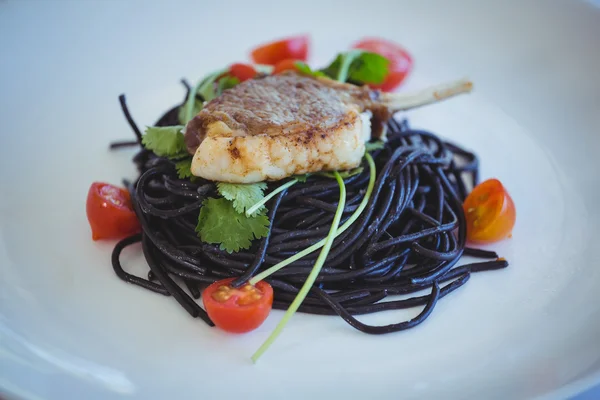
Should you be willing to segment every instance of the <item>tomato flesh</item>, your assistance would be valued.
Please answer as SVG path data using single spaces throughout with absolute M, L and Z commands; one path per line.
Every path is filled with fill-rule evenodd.
M 230 66 L 229 71 L 229 75 L 238 78 L 241 83 L 247 80 L 255 78 L 257 74 L 257 72 L 254 67 L 248 64 L 239 63 L 235 63 Z
M 130 196 L 127 190 L 106 183 L 94 182 L 89 188 L 86 204 L 86 213 L 92 232 L 92 240 L 109 239 L 119 239 L 140 232 L 141 228 L 136 215 L 132 207 Z
M 245 333 L 253 330 L 257 328 L 262 324 L 269 314 L 271 310 L 273 301 L 273 289 L 267 282 L 261 281 L 254 285 L 247 284 L 239 288 L 233 288 L 230 284 L 236 278 L 228 278 L 214 283 L 207 287 L 202 294 L 202 300 L 207 313 L 216 326 L 228 332 L 235 333 Z
M 310 39 L 308 35 L 300 35 L 275 41 L 256 47 L 251 53 L 251 57 L 254 62 L 258 64 L 276 65 L 279 62 L 288 59 L 294 59 L 303 61 L 307 60 L 310 42 Z
M 389 70 L 384 82 L 376 85 L 369 84 L 370 87 L 387 91 L 391 91 L 398 87 L 406 78 L 412 69 L 413 61 L 409 53 L 402 47 L 390 41 L 376 38 L 365 38 L 353 45 L 353 48 L 360 49 L 379 54 L 387 58 L 390 62 L 388 66 Z
M 474 242 L 485 243 L 495 242 L 510 237 L 513 228 L 516 220 L 516 210 L 512 199 L 500 181 L 496 179 L 490 179 L 478 184 L 467 197 L 463 205 L 464 210 L 467 223 L 467 239 Z
M 302 60 L 292 59 L 286 59 L 277 63 L 274 68 L 273 73 L 274 74 L 278 74 L 288 70 L 297 70 L 297 68 L 296 63 Z

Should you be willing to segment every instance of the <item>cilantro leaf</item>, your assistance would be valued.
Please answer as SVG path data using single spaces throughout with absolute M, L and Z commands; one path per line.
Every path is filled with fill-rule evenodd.
M 179 179 L 189 179 L 193 182 L 198 178 L 192 174 L 191 170 L 192 158 L 187 158 L 176 162 L 175 165 L 178 175 Z
M 366 151 L 370 152 L 375 150 L 382 149 L 386 146 L 385 145 L 383 141 L 379 140 L 371 142 L 369 142 L 365 143 Z
M 203 203 L 199 216 L 196 231 L 203 242 L 221 245 L 220 249 L 225 250 L 229 253 L 236 252 L 242 249 L 249 249 L 253 239 L 258 239 L 267 236 L 269 231 L 269 218 L 265 215 L 260 215 L 252 217 L 248 217 L 235 211 L 232 202 L 224 198 L 207 198 Z
M 236 184 L 221 182 L 217 182 L 217 188 L 219 192 L 224 198 L 233 202 L 233 208 L 239 213 L 243 213 L 248 209 L 263 199 L 264 195 L 263 191 L 267 188 L 267 183 L 262 182 L 251 184 Z M 251 215 L 254 216 L 260 213 L 260 212 L 266 208 L 263 206 Z
M 298 60 L 295 64 L 297 71 L 301 73 L 302 74 L 315 77 L 323 77 L 327 76 L 326 74 L 321 71 L 317 70 L 312 70 L 309 65 L 303 62 L 299 61 Z
M 365 168 L 361 167 L 354 168 L 350 170 L 342 171 L 338 171 L 339 175 L 344 179 L 357 175 L 363 172 Z M 320 172 L 319 175 L 322 176 L 335 179 L 335 175 L 333 173 L 329 172 Z
M 311 174 L 304 174 L 302 175 L 294 175 L 293 178 L 297 180 L 297 181 L 301 183 L 305 183 L 310 175 Z
M 388 73 L 389 60 L 379 54 L 357 50 L 352 50 L 348 52 L 339 54 L 329 66 L 321 71 L 331 78 L 343 82 L 349 80 L 360 83 L 373 84 L 378 84 L 383 82 Z
M 156 155 L 164 157 L 175 157 L 187 154 L 187 149 L 184 140 L 184 136 L 181 132 L 184 126 L 178 125 L 177 126 L 159 127 L 147 127 L 146 131 L 142 138 L 142 142 L 145 148 L 154 152 Z

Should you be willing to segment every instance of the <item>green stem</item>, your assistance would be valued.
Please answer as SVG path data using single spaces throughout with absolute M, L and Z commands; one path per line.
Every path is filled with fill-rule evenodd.
M 293 179 L 288 182 L 282 185 L 265 196 L 257 203 L 248 209 L 247 209 L 245 213 L 247 217 L 251 217 L 258 209 L 269 201 L 273 197 L 282 191 L 292 186 L 298 182 L 298 179 Z
M 346 195 L 346 191 L 344 182 L 337 170 L 334 174 L 340 189 L 340 197 L 337 209 L 327 237 L 325 238 L 325 242 L 321 251 L 310 273 L 302 287 L 279 323 L 271 334 L 255 353 L 251 358 L 255 363 L 260 357 L 270 346 L 276 339 L 282 331 L 289 320 L 298 309 L 304 300 L 310 290 L 323 266 L 328 255 L 336 235 L 335 235 L 342 216 L 345 205 Z
M 199 81 L 189 93 L 186 101 L 185 108 L 185 121 L 183 121 L 184 125 L 188 123 L 194 116 L 193 114 L 194 106 L 196 99 L 196 94 L 201 93 L 206 101 L 212 100 L 214 96 L 214 90 L 211 90 L 211 86 L 213 85 L 215 80 L 220 76 L 228 71 L 228 67 L 214 72 L 205 77 L 203 80 Z
M 359 217 L 366 207 L 372 193 L 375 184 L 376 174 L 375 165 L 372 156 L 366 152 L 365 157 L 369 165 L 370 173 L 370 180 L 364 197 L 359 206 L 352 215 L 336 232 L 335 237 L 338 236 L 348 229 Z M 315 244 L 287 259 L 286 259 L 251 278 L 249 283 L 253 285 L 290 264 L 319 249 L 325 244 L 325 238 Z
M 346 82 L 348 78 L 350 68 L 352 63 L 355 59 L 359 57 L 362 52 L 361 50 L 351 50 L 343 56 L 340 64 L 340 68 L 336 77 L 336 80 L 340 82 Z
M 185 107 L 185 111 L 184 115 L 185 119 L 182 123 L 185 125 L 194 117 L 193 112 L 196 99 L 196 95 L 202 85 L 203 81 L 199 81 L 189 93 L 186 102 Z
M 205 101 L 210 101 L 214 99 L 217 95 L 214 88 L 215 82 L 218 78 L 229 71 L 229 68 L 225 68 L 214 72 L 207 76 L 202 82 L 197 92 L 202 96 Z

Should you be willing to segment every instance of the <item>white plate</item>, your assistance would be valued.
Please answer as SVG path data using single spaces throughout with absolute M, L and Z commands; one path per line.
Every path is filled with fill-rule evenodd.
M 224 2 L 24 2 L 0 0 L 1 91 L 0 202 L 0 390 L 27 399 L 201 398 L 205 396 L 235 398 L 446 398 L 475 399 L 565 398 L 600 382 L 600 254 L 597 249 L 599 229 L 600 72 L 600 12 L 584 2 L 522 2 L 444 1 L 408 2 L 362 1 Z M 314 39 L 314 62 L 321 63 L 363 35 L 380 35 L 405 44 L 417 62 L 406 89 L 468 75 L 476 84 L 476 93 L 411 113 L 412 124 L 435 131 L 476 151 L 481 156 L 483 177 L 498 176 L 510 188 L 519 212 L 513 239 L 493 247 L 512 262 L 509 269 L 477 275 L 462 289 L 441 302 L 425 324 L 404 333 L 373 337 L 355 332 L 339 318 L 296 315 L 276 343 L 255 366 L 248 359 L 282 315 L 276 311 L 260 329 L 242 337 L 226 335 L 190 318 L 173 300 L 125 284 L 114 276 L 109 260 L 112 243 L 92 243 L 84 211 L 85 194 L 93 179 L 118 183 L 123 176 L 135 176 L 129 152 L 107 152 L 108 142 L 132 137 L 118 108 L 117 95 L 124 91 L 139 125 L 152 124 L 158 115 L 183 97 L 179 77 L 194 78 L 235 60 L 243 60 L 251 46 L 275 37 L 309 30 Z M 397 320 L 418 313 L 418 309 L 363 317 L 370 322 Z M 141 256 L 132 250 L 126 257 L 141 270 Z

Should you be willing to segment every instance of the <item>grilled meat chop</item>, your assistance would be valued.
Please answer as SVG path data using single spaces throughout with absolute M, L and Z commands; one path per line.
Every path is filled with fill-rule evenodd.
M 341 83 L 325 78 L 314 78 L 292 73 L 287 73 L 246 81 L 226 91 L 208 103 L 186 126 L 185 139 L 188 151 L 193 154 L 192 173 L 209 180 L 237 183 L 248 183 L 281 179 L 294 175 L 329 170 L 342 170 L 358 167 L 365 152 L 365 143 L 371 138 L 371 117 L 377 122 L 386 122 L 396 111 L 426 104 L 470 90 L 470 82 L 463 81 L 408 96 L 391 95 L 372 90 L 367 87 Z

